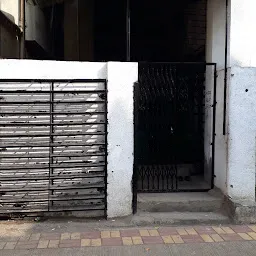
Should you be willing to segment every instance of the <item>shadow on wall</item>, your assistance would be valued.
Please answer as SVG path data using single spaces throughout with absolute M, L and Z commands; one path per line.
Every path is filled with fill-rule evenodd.
M 4 14 L 8 20 L 9 19 L 14 25 L 15 23 L 15 21 L 14 16 L 9 13 L 6 12 L 1 10 L 1 2 L 0 5 L 0 13 L 1 11 L 3 15 Z

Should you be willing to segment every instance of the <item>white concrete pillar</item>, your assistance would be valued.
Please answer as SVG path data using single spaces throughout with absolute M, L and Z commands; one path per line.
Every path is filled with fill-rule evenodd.
M 227 195 L 236 200 L 243 199 L 255 201 L 255 163 L 256 145 L 255 141 L 256 133 L 256 52 L 255 48 L 256 42 L 256 34 L 253 33 L 256 21 L 256 0 L 232 0 L 229 4 L 230 13 L 228 42 L 229 54 L 230 72 L 228 88 L 228 110 L 227 114 L 228 120 L 228 139 L 227 146 L 228 150 L 227 163 Z
M 107 213 L 109 218 L 128 215 L 132 214 L 132 181 L 134 154 L 133 156 L 134 144 L 133 111 L 133 92 L 134 84 L 138 79 L 138 64 L 136 63 L 109 62 L 108 65 L 108 166 L 107 209 Z

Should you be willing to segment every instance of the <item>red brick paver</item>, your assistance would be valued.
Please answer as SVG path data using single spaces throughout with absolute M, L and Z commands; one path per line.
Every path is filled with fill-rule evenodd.
M 95 232 L 95 231 L 91 232 L 85 232 L 81 233 L 81 238 L 84 239 L 94 239 L 101 238 L 101 233 L 98 231 Z
M 143 243 L 146 244 L 160 244 L 164 243 L 162 238 L 160 236 L 156 237 L 158 236 L 152 236 L 148 237 L 142 237 Z
M 102 241 L 102 245 L 105 246 L 118 246 L 123 245 L 122 239 L 120 238 L 103 238 Z
M 161 236 L 172 235 L 178 235 L 177 229 L 173 227 L 162 227 L 158 229 L 159 232 Z

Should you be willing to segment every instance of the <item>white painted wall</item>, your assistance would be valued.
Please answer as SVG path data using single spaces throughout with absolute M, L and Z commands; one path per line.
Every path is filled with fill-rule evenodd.
M 256 40 L 256 35 L 253 33 L 256 20 L 255 9 L 256 11 L 256 2 L 253 0 L 241 1 L 243 0 L 231 0 L 229 7 L 230 14 L 229 27 L 229 56 L 230 69 L 228 97 L 229 98 L 228 111 L 228 145 L 227 168 L 227 191 L 229 196 L 234 199 L 243 199 L 255 201 L 255 159 L 256 147 L 255 143 L 256 129 L 256 54 L 255 50 Z
M 231 66 L 252 67 L 256 67 L 256 53 L 255 49 L 256 41 L 256 33 L 252 32 L 255 30 L 256 18 L 255 12 L 256 8 L 256 0 L 245 0 L 247 1 L 239 0 L 231 0 L 230 13 L 231 18 L 230 23 L 230 62 Z
M 220 189 L 226 194 L 226 149 L 227 151 L 226 142 L 226 138 L 223 134 L 223 103 L 224 99 L 223 97 L 224 93 L 225 57 L 225 14 L 226 4 L 224 0 L 208 0 L 207 9 L 207 34 L 206 57 L 206 61 L 209 62 L 217 63 L 217 89 L 216 93 L 217 97 L 216 114 L 216 121 L 215 152 L 215 174 L 214 185 Z M 205 143 L 206 158 L 207 162 L 211 162 L 211 152 L 209 148 L 209 144 L 212 140 L 211 136 L 213 134 L 210 132 L 211 128 L 212 121 L 211 117 L 206 116 Z M 213 103 L 213 96 L 212 92 L 213 88 L 210 70 L 208 70 L 206 85 L 207 101 Z M 208 108 L 206 114 L 212 114 L 212 109 Z
M 223 106 L 225 65 L 225 17 L 226 1 L 220 0 L 208 0 L 207 48 L 207 61 L 217 62 L 217 94 L 216 133 L 215 182 L 215 186 L 219 188 L 230 197 L 234 199 L 244 199 L 255 200 L 255 153 L 256 147 L 255 143 L 256 129 L 256 91 L 255 87 L 256 75 L 256 53 L 255 49 L 256 41 L 256 36 L 253 32 L 256 19 L 255 11 L 256 9 L 256 4 L 255 0 L 235 0 L 229 1 L 228 12 L 228 30 L 227 89 L 227 136 L 222 136 L 223 122 Z
M 18 25 L 19 21 L 19 9 L 18 0 L 0 0 L 0 10 L 4 12 L 8 18 L 12 21 L 17 25 Z
M 52 61 L 24 60 L 0 60 L 0 78 L 11 79 L 19 78 L 20 79 L 107 79 L 107 63 L 85 62 L 74 62 Z
M 231 77 L 229 95 L 229 124 L 228 131 L 229 135 L 228 144 L 228 194 L 231 198 L 238 199 L 248 199 L 255 200 L 255 163 L 256 143 L 255 144 L 256 131 L 256 68 L 244 68 L 235 66 L 231 68 Z
M 134 140 L 133 117 L 133 85 L 138 79 L 138 63 L 123 63 L 109 62 L 108 65 L 108 146 L 108 214 L 108 218 L 132 214 L 132 181 L 134 156 L 133 151 Z
M 0 60 L 0 78 L 11 79 L 19 78 L 28 79 L 108 79 L 108 192 L 108 217 L 126 216 L 132 213 L 132 186 L 133 164 L 133 145 L 134 141 L 133 126 L 133 85 L 138 79 L 138 63 L 132 63 L 110 62 L 109 63 L 75 62 L 46 61 L 28 60 Z

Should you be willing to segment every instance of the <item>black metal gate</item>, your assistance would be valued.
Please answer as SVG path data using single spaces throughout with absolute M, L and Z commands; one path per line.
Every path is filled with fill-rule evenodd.
M 88 216 L 106 216 L 107 156 L 107 84 L 105 80 L 0 80 L 0 158 L 0 215 L 20 214 L 25 216 L 32 215 L 46 214 L 52 212 L 89 211 Z
M 205 95 L 205 86 L 206 70 L 210 67 L 212 74 L 212 94 L 214 103 L 210 106 L 212 115 L 212 156 L 214 160 L 215 110 L 216 98 L 216 65 L 203 63 L 139 63 L 139 80 L 135 87 L 135 103 L 134 107 L 135 119 L 135 149 L 134 192 L 162 192 L 185 191 L 202 191 L 211 189 L 212 185 L 212 178 L 210 182 L 204 182 L 204 168 L 205 162 L 204 157 Z M 214 161 L 212 161 L 211 167 L 211 174 L 213 178 Z

